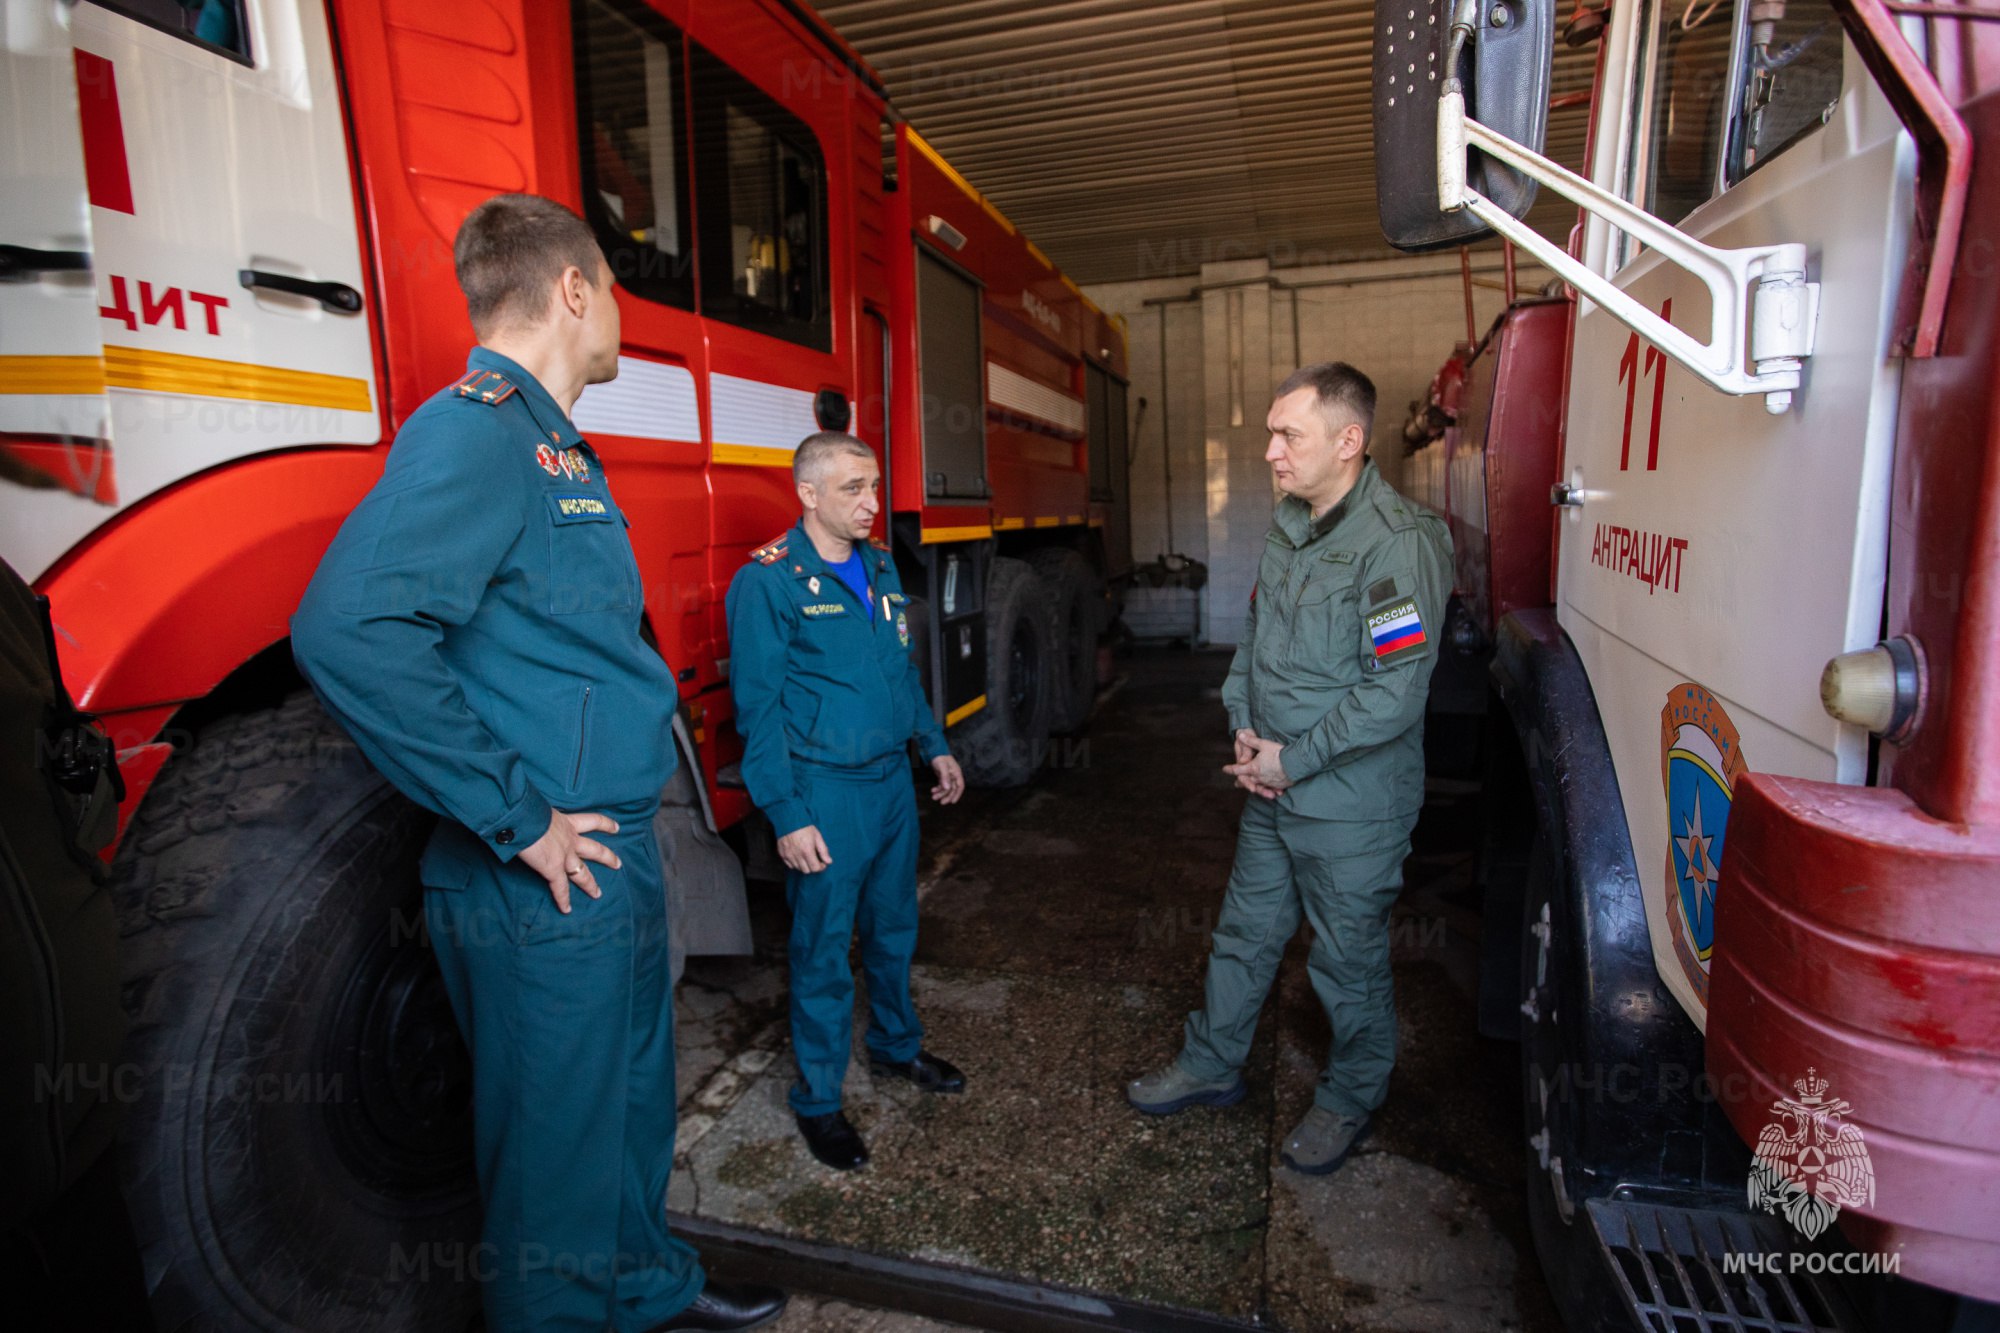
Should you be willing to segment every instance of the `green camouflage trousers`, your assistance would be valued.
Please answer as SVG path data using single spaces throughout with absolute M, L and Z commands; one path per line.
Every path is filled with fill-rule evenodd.
M 1388 919 L 1401 885 L 1416 816 L 1369 822 L 1324 821 L 1287 812 L 1271 801 L 1252 797 L 1241 820 L 1236 855 L 1208 961 L 1203 1008 L 1189 1015 L 1180 1066 L 1205 1082 L 1226 1079 L 1239 1070 L 1247 1057 L 1258 1017 L 1283 954 L 1304 915 L 1314 930 L 1308 973 L 1333 1030 L 1328 1060 L 1315 1091 L 1315 1103 L 1342 1117 L 1370 1113 L 1383 1102 L 1397 1049 Z

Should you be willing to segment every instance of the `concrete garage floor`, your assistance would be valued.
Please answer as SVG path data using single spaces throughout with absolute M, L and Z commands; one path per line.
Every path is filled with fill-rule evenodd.
M 1433 779 L 1393 929 L 1401 1051 L 1389 1100 L 1354 1158 L 1331 1178 L 1302 1178 L 1279 1164 L 1278 1145 L 1307 1106 L 1328 1033 L 1304 972 L 1305 939 L 1295 940 L 1259 1029 L 1244 1104 L 1158 1120 L 1125 1105 L 1122 1084 L 1175 1052 L 1185 1012 L 1198 1001 L 1209 936 L 1230 863 L 1241 794 L 1219 770 L 1229 757 L 1218 694 L 1226 653 L 1147 652 L 1127 660 L 1121 689 L 1102 704 L 1086 739 L 1055 745 L 1045 777 L 1021 792 L 973 791 L 957 809 L 924 809 L 923 914 L 915 987 L 929 1047 L 967 1070 L 968 1095 L 934 1098 L 900 1082 L 876 1087 L 859 1060 L 850 1071 L 847 1110 L 872 1147 L 872 1165 L 851 1175 L 825 1170 L 804 1151 L 783 1098 L 793 1074 L 785 1028 L 785 910 L 778 885 L 752 885 L 758 957 L 691 960 L 679 999 L 682 1139 L 668 1203 L 676 1212 L 815 1242 L 949 1264 L 1297 1330 L 1405 1330 L 1432 1333 L 1559 1329 L 1525 1231 L 1514 1049 L 1475 1034 L 1476 907 L 1469 885 L 1476 790 Z M 805 1300 L 778 1327 L 898 1330 L 943 1327 L 913 1318 Z

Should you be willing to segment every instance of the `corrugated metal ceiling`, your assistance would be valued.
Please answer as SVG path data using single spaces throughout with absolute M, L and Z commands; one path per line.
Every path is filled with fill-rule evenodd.
M 881 74 L 901 114 L 1078 282 L 1098 282 L 1193 273 L 1210 260 L 1267 256 L 1278 266 L 1390 255 L 1376 222 L 1370 119 L 1371 2 L 1339 0 L 823 0 L 816 8 Z M 1571 106 L 1550 113 L 1549 154 L 1573 167 L 1582 159 L 1584 112 Z M 1556 47 L 1556 94 L 1587 90 L 1596 52 Z M 1575 210 L 1557 202 L 1538 205 L 1533 220 L 1551 235 L 1565 235 Z

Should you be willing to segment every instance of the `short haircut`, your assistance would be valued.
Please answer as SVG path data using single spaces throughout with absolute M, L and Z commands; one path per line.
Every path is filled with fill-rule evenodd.
M 588 224 L 565 206 L 540 196 L 515 193 L 494 196 L 475 208 L 460 226 L 454 245 L 454 266 L 475 333 L 481 337 L 510 323 L 537 324 L 548 311 L 551 287 L 566 269 L 574 265 L 595 285 L 603 255 Z
M 1336 434 L 1350 424 L 1360 424 L 1365 442 L 1371 432 L 1376 403 L 1376 389 L 1366 375 L 1347 363 L 1335 361 L 1312 364 L 1295 370 L 1279 384 L 1273 395 L 1274 401 L 1302 389 L 1313 389 L 1317 406 L 1327 422 L 1329 435 Z
M 849 434 L 832 431 L 819 431 L 805 438 L 794 451 L 792 467 L 795 483 L 820 484 L 829 463 L 837 456 L 848 455 L 873 460 L 875 454 L 864 442 Z

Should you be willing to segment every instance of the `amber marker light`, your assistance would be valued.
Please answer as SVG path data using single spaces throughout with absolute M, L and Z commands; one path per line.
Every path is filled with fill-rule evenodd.
M 1921 650 L 1914 640 L 1898 636 L 1868 649 L 1836 656 L 1827 663 L 1820 680 L 1821 703 L 1826 712 L 1838 721 L 1862 727 L 1894 743 L 1905 739 L 1914 731 L 1923 701 L 1924 668 Z

